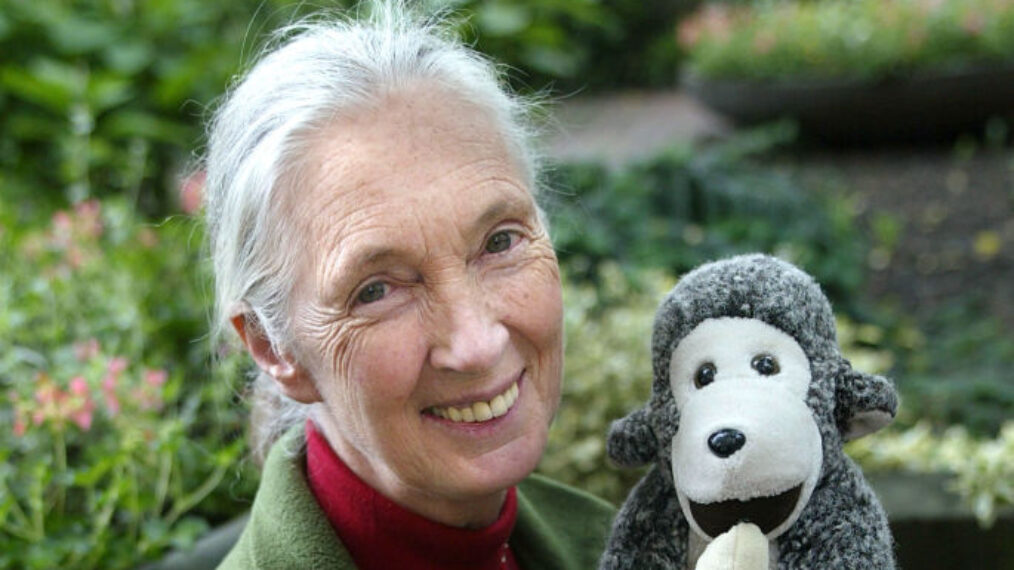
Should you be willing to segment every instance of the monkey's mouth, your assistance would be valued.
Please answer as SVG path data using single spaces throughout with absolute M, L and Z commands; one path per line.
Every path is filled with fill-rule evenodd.
M 709 537 L 714 538 L 725 532 L 740 522 L 750 522 L 757 525 L 765 536 L 789 518 L 795 508 L 802 489 L 802 484 L 777 495 L 746 500 L 730 500 L 711 503 L 699 503 L 688 499 L 691 513 L 696 523 Z

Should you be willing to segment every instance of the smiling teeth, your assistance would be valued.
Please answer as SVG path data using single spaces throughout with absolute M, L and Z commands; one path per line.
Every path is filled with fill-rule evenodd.
M 519 392 L 517 381 L 504 392 L 496 396 L 488 402 L 484 401 L 476 402 L 464 407 L 432 407 L 428 411 L 435 416 L 455 422 L 470 423 L 487 421 L 505 415 L 517 400 Z

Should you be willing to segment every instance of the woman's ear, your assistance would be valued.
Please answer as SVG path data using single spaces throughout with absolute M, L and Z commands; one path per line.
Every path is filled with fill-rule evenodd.
M 267 336 L 256 315 L 251 312 L 240 312 L 231 317 L 231 323 L 257 366 L 277 382 L 283 394 L 290 399 L 306 404 L 323 401 L 313 381 L 312 375 L 289 355 L 276 349 L 275 345 Z

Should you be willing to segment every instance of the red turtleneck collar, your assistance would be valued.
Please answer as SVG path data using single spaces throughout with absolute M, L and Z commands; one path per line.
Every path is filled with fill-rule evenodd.
M 517 516 L 516 488 L 510 488 L 498 519 L 488 527 L 476 530 L 453 527 L 432 521 L 405 509 L 379 493 L 359 478 L 336 454 L 310 420 L 306 424 L 307 454 L 307 474 L 312 491 L 333 527 L 360 570 L 385 570 L 393 568 L 407 568 L 423 570 L 520 570 L 507 543 Z

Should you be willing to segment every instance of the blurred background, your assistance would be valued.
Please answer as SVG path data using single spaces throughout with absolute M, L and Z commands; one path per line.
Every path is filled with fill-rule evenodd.
M 543 142 L 551 159 L 545 197 L 565 278 L 567 345 L 564 401 L 540 471 L 619 503 L 642 473 L 612 468 L 604 452 L 608 423 L 645 401 L 650 386 L 649 334 L 656 303 L 683 272 L 709 259 L 749 251 L 773 252 L 815 275 L 835 304 L 841 343 L 857 368 L 892 376 L 903 398 L 896 424 L 847 448 L 869 474 L 891 517 L 903 566 L 930 568 L 1014 568 L 1014 308 L 1010 302 L 1014 269 L 1014 6 L 1011 0 L 784 0 L 725 2 L 689 0 L 433 0 L 453 11 L 463 37 L 506 66 L 508 81 L 521 92 L 550 94 Z M 197 567 L 194 556 L 214 557 L 251 502 L 258 475 L 246 449 L 245 359 L 207 337 L 211 292 L 199 218 L 202 178 L 188 167 L 202 147 L 201 123 L 233 76 L 252 60 L 269 31 L 320 6 L 277 0 L 0 0 L 0 523 L 0 568 L 74 568 Z

